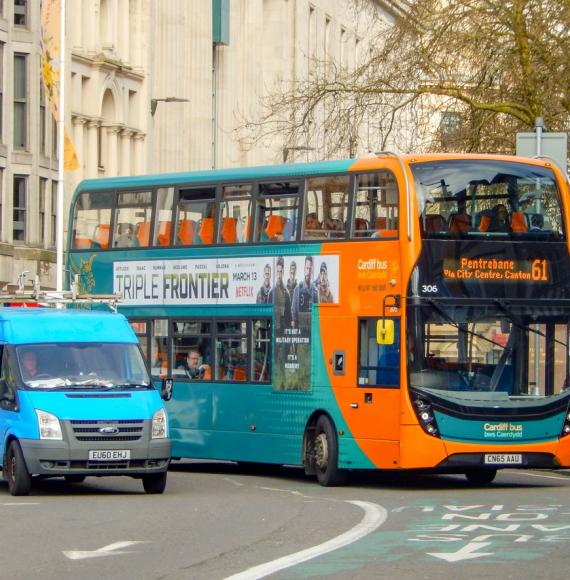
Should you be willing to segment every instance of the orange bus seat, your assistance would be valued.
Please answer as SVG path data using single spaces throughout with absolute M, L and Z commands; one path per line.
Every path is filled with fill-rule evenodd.
M 107 249 L 109 247 L 110 229 L 110 224 L 99 224 L 96 229 L 95 236 L 95 241 L 99 247 Z
M 82 237 L 75 237 L 74 240 L 74 248 L 79 249 L 91 248 L 93 243 L 91 239 Z
M 159 245 L 163 246 L 167 246 L 170 244 L 171 226 L 171 221 L 160 221 L 159 224 L 158 234 L 157 238 Z
M 366 219 L 360 218 L 355 218 L 354 223 L 354 237 L 367 237 L 370 233 L 368 230 L 368 223 Z
M 266 226 L 264 232 L 267 237 L 267 241 L 276 241 L 281 239 L 283 232 L 283 218 L 278 215 L 272 214 L 268 216 L 268 217 Z
M 522 211 L 513 211 L 511 218 L 511 228 L 513 232 L 527 232 L 528 228 L 525 215 Z
M 179 223 L 179 227 L 177 236 L 179 240 L 182 245 L 191 245 L 193 244 L 195 229 L 195 224 L 193 220 L 187 219 L 182 219 Z
M 464 233 L 470 231 L 471 227 L 471 218 L 468 214 L 464 213 L 460 213 L 451 215 L 450 222 L 449 231 L 452 233 Z
M 199 242 L 208 245 L 214 243 L 214 219 L 207 217 L 202 219 L 199 228 L 198 236 Z
M 246 374 L 246 370 L 242 367 L 235 367 L 233 373 L 233 380 L 238 381 L 246 381 L 247 376 Z
M 136 227 L 136 237 L 140 246 L 144 246 L 145 247 L 149 246 L 150 234 L 150 222 L 139 222 Z
M 237 222 L 236 218 L 227 217 L 223 219 L 220 235 L 221 239 L 224 243 L 231 244 L 236 243 L 237 239 Z
M 481 219 L 478 230 L 482 232 L 487 232 L 490 226 L 491 221 L 491 217 L 488 215 L 483 215 L 482 214 Z
M 425 231 L 431 233 L 441 233 L 447 231 L 447 225 L 445 220 L 442 215 L 438 214 L 431 214 L 425 216 Z

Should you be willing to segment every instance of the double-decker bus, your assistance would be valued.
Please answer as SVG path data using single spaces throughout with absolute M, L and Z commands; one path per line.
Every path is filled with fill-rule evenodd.
M 407 155 L 381 153 L 364 159 L 87 180 L 80 184 L 73 198 L 69 227 L 68 266 L 85 292 L 122 294 L 122 310 L 134 327 L 154 378 L 173 379 L 173 396 L 168 405 L 173 457 L 300 465 L 323 485 L 341 484 L 351 469 L 414 470 L 465 474 L 471 483 L 491 483 L 499 468 L 553 468 L 570 466 L 569 357 L 570 283 L 568 181 L 551 160 L 483 155 Z

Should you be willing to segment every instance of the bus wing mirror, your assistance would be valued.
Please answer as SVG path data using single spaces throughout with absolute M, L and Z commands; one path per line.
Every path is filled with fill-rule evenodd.
M 376 332 L 377 344 L 382 345 L 390 345 L 394 344 L 394 320 L 382 318 L 377 321 L 377 327 Z
M 171 400 L 173 392 L 173 378 L 166 378 L 162 380 L 161 397 L 163 400 L 167 401 Z

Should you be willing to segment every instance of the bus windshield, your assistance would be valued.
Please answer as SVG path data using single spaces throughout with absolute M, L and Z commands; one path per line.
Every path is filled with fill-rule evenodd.
M 557 394 L 568 387 L 568 335 L 570 311 L 555 307 L 513 304 L 508 301 L 496 301 L 491 304 L 456 305 L 442 300 L 426 300 L 409 308 L 408 345 L 409 381 L 411 387 L 434 389 L 453 392 L 501 392 L 511 397 L 544 397 Z
M 16 356 L 24 387 L 31 389 L 128 389 L 149 388 L 151 384 L 141 353 L 137 345 L 131 344 L 99 343 L 54 343 L 46 344 L 21 345 L 16 348 Z
M 423 236 L 427 238 L 466 237 L 520 237 L 532 239 L 563 239 L 562 215 L 554 172 L 549 168 L 500 160 L 442 160 L 434 162 L 412 164 L 416 187 Z

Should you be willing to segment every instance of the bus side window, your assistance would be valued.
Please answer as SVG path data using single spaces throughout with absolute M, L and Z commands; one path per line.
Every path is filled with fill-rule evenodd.
M 356 176 L 356 194 L 354 200 L 353 220 L 351 238 L 367 238 L 392 239 L 397 238 L 399 225 L 399 195 L 396 181 L 394 175 L 388 171 L 381 171 L 372 173 L 364 173 Z
M 220 205 L 219 214 L 219 218 L 220 228 L 217 242 L 223 244 L 234 244 L 247 243 L 250 239 L 250 233 L 249 222 L 251 213 L 252 193 L 253 189 L 251 184 L 238 184 L 236 185 L 224 185 L 222 189 L 223 200 Z
M 302 235 L 302 240 L 315 239 L 341 239 L 345 237 L 345 225 L 347 220 L 349 185 L 349 176 L 324 176 L 308 178 L 305 199 L 303 228 Z
M 257 201 L 254 238 L 255 242 L 271 242 L 296 241 L 296 224 L 298 223 L 300 182 L 276 182 L 274 183 L 259 183 L 259 197 Z
M 386 386 L 390 387 L 399 386 L 400 378 L 400 341 L 399 320 L 394 320 L 394 344 L 379 345 L 376 336 L 378 319 L 374 318 L 359 319 L 359 341 L 358 386 Z
M 175 245 L 202 244 L 208 245 L 213 243 L 215 238 L 216 224 L 216 218 L 215 187 L 199 187 L 195 188 L 188 188 L 180 190 L 178 200 Z M 190 240 L 188 223 L 193 222 L 193 236 Z
M 73 220 L 71 240 L 73 249 L 81 249 L 92 248 L 105 249 L 109 247 L 111 215 L 111 210 L 114 196 L 112 192 L 105 192 L 89 193 L 85 192 L 78 195 L 73 210 Z

